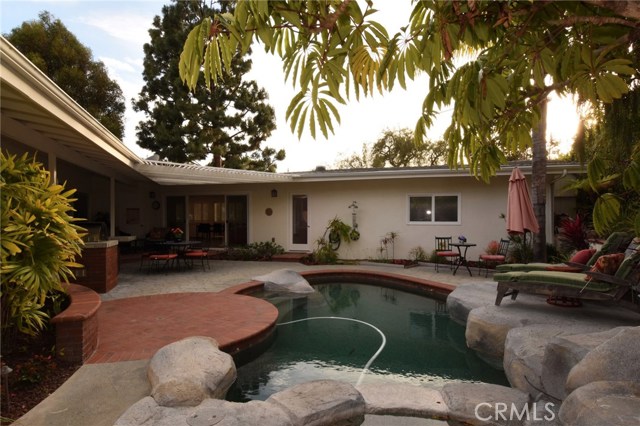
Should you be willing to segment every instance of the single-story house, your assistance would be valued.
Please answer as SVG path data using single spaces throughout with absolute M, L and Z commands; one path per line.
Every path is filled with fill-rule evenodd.
M 319 170 L 296 173 L 267 173 L 171 163 L 141 159 L 108 131 L 21 54 L 5 39 L 1 37 L 1 127 L 2 149 L 12 153 L 35 152 L 57 181 L 77 190 L 76 214 L 91 221 L 105 221 L 111 236 L 127 234 L 143 239 L 154 228 L 183 227 L 190 239 L 205 238 L 213 246 L 240 245 L 255 242 L 274 241 L 290 251 L 310 251 L 324 232 L 329 221 L 337 216 L 350 226 L 355 219 L 361 236 L 358 240 L 341 246 L 339 253 L 342 258 L 364 259 L 384 256 L 406 258 L 414 247 L 421 246 L 427 253 L 434 249 L 434 236 L 463 236 L 478 246 L 469 251 L 470 259 L 477 258 L 489 241 L 506 237 L 505 220 L 500 216 L 506 212 L 508 179 L 514 165 L 507 165 L 487 184 L 476 179 L 466 170 L 450 170 L 445 167 L 351 170 Z M 575 194 L 562 192 L 563 182 L 584 170 L 578 164 L 549 162 L 547 181 L 547 240 L 552 241 L 554 217 L 561 213 L 575 215 Z M 390 231 L 397 234 L 394 245 L 381 253 L 381 241 Z M 531 164 L 523 163 L 518 166 L 530 178 Z

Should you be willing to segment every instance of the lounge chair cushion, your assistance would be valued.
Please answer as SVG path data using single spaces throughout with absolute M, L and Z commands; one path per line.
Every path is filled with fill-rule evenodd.
M 529 272 L 510 272 L 495 274 L 493 281 L 504 282 L 540 283 L 566 286 L 581 289 L 585 287 L 590 290 L 606 292 L 612 289 L 615 285 L 594 280 L 587 283 L 585 281 L 589 279 L 588 275 L 584 273 L 563 272 L 551 271 L 531 271 Z
M 635 283 L 636 285 L 640 284 L 640 266 L 638 265 L 640 258 L 640 251 L 637 247 L 634 251 L 629 253 L 628 256 L 625 252 L 625 258 L 624 260 L 616 272 L 615 276 L 621 279 L 628 280 L 631 284 Z
M 596 251 L 595 249 L 586 249 L 578 251 L 574 254 L 570 260 L 570 262 L 575 263 L 586 265 Z
M 562 264 L 557 264 L 559 265 L 551 265 L 546 267 L 545 270 L 550 271 L 572 272 L 583 272 L 584 268 L 582 267 L 566 265 Z
M 614 275 L 622 263 L 625 258 L 625 253 L 616 253 L 614 254 L 604 255 L 599 258 L 591 269 L 592 272 L 598 272 L 603 273 L 609 275 Z
M 586 264 L 589 266 L 593 266 L 599 257 L 604 254 L 616 253 L 624 251 L 632 241 L 633 237 L 627 233 L 621 232 L 614 232 L 608 237 L 606 241 L 598 251 L 596 251 Z
M 521 263 L 516 263 L 497 265 L 496 270 L 500 272 L 518 271 L 522 271 L 524 272 L 534 270 L 545 270 L 549 266 L 554 265 L 549 263 L 532 262 L 527 264 Z

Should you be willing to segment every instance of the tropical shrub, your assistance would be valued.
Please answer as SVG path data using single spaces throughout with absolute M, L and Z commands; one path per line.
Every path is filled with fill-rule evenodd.
M 73 223 L 76 219 L 72 216 L 74 199 L 70 198 L 76 190 L 67 190 L 64 185 L 51 184 L 49 172 L 39 163 L 27 154 L 19 156 L 0 153 L 1 173 L 0 187 L 1 207 L 1 274 L 0 297 L 3 340 L 17 331 L 32 335 L 36 334 L 46 325 L 48 316 L 44 308 L 48 295 L 57 292 L 65 292 L 62 283 L 73 277 L 72 268 L 81 267 L 74 259 L 82 252 L 81 228 Z
M 416 246 L 409 251 L 409 257 L 411 260 L 418 261 L 427 261 L 429 257 L 425 251 L 421 246 Z
M 327 264 L 337 263 L 338 259 L 337 251 L 339 248 L 342 240 L 348 243 L 352 240 L 352 234 L 353 228 L 345 223 L 337 217 L 331 220 L 330 220 L 322 237 L 316 240 L 316 247 L 311 256 L 312 263 Z M 359 239 L 360 235 L 356 229 L 357 237 L 355 240 Z
M 524 236 L 520 235 L 510 235 L 509 238 L 511 242 L 507 256 L 507 263 L 526 263 L 530 262 L 533 257 L 533 251 L 531 245 L 531 237 L 525 241 Z
M 587 227 L 582 217 L 578 213 L 574 219 L 567 217 L 561 221 L 559 230 L 558 239 L 562 250 L 568 252 L 577 251 L 588 248 L 590 247 L 587 241 Z
M 485 253 L 490 255 L 494 255 L 498 254 L 499 247 L 499 243 L 495 240 L 491 240 L 488 244 L 485 249 Z
M 226 258 L 230 260 L 243 260 L 248 261 L 252 260 L 257 261 L 270 260 L 275 255 L 284 253 L 284 248 L 275 242 L 268 241 L 264 242 L 256 242 L 243 247 L 231 248 L 226 252 Z
M 311 256 L 313 263 L 322 264 L 333 264 L 337 263 L 338 259 L 338 255 L 336 250 L 329 241 L 324 238 L 321 238 L 316 241 L 316 248 L 313 252 Z

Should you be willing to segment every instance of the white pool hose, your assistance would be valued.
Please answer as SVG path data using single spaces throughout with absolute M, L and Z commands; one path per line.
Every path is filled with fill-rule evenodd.
M 314 320 L 324 320 L 328 319 L 333 320 L 341 320 L 355 322 L 363 324 L 368 326 L 372 328 L 378 332 L 382 338 L 382 342 L 379 348 L 369 360 L 365 365 L 356 383 L 356 387 L 360 385 L 364 377 L 370 366 L 381 352 L 384 348 L 386 344 L 386 338 L 383 332 L 372 324 L 357 319 L 341 317 L 328 317 L 323 316 L 319 317 L 312 317 L 295 320 L 276 324 L 278 326 L 286 325 L 305 321 Z

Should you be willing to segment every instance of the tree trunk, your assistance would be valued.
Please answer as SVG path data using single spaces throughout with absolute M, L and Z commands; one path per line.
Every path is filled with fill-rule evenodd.
M 532 202 L 534 211 L 539 227 L 539 232 L 534 236 L 533 245 L 533 255 L 534 261 L 542 262 L 546 261 L 546 218 L 545 214 L 546 200 L 546 177 L 547 161 L 546 138 L 547 116 L 547 99 L 539 104 L 540 114 L 540 119 L 532 134 L 533 151 L 532 168 Z

